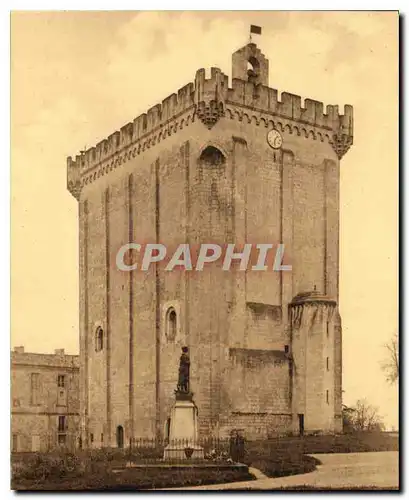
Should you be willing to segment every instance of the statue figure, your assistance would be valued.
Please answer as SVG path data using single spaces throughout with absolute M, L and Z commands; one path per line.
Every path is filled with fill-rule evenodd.
M 182 347 L 182 353 L 180 358 L 179 373 L 177 388 L 178 392 L 189 393 L 189 381 L 190 363 L 190 359 L 188 351 L 188 347 L 184 346 L 186 347 Z

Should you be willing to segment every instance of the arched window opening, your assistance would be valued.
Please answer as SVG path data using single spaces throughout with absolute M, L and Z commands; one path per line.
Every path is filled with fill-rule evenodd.
M 258 60 L 254 57 L 250 57 L 247 63 L 247 72 L 248 80 L 251 81 L 256 81 L 257 77 L 259 76 L 260 70 L 260 64 Z
M 225 158 L 223 154 L 220 150 L 213 146 L 208 146 L 202 151 L 200 158 L 200 162 L 209 166 L 220 166 L 225 164 Z
M 173 341 L 176 337 L 177 329 L 177 315 L 175 310 L 172 306 L 168 311 L 167 313 L 166 320 L 166 334 L 167 338 L 169 341 Z
M 99 326 L 96 330 L 95 337 L 95 351 L 98 352 L 102 350 L 103 348 L 103 329 L 100 327 Z

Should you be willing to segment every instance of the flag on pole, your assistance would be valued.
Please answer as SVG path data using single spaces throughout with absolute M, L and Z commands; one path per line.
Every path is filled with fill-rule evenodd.
M 260 26 L 252 25 L 250 27 L 250 33 L 252 34 L 256 34 L 261 35 L 262 31 L 262 28 Z

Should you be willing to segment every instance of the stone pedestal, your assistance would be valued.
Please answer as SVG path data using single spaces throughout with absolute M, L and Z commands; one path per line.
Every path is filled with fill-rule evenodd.
M 203 448 L 198 445 L 198 418 L 197 420 L 198 411 L 193 399 L 193 394 L 176 392 L 176 400 L 171 412 L 171 416 L 169 438 L 169 442 L 164 451 L 164 459 L 176 459 L 183 460 L 203 458 Z

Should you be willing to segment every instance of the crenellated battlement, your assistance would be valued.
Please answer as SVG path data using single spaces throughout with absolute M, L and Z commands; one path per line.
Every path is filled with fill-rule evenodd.
M 193 99 L 194 85 L 191 83 L 178 90 L 178 94 L 173 94 L 164 99 L 161 104 L 158 104 L 150 108 L 147 112 L 140 115 L 131 122 L 128 123 L 99 143 L 94 147 L 89 148 L 80 155 L 76 156 L 75 164 L 79 161 L 81 171 L 87 170 L 92 167 L 111 156 L 115 153 L 147 136 L 160 127 L 192 107 L 194 103 Z
M 344 114 L 339 114 L 339 105 L 327 105 L 324 114 L 324 103 L 306 98 L 302 107 L 302 98 L 298 95 L 293 94 L 286 92 L 282 92 L 280 101 L 278 97 L 278 90 L 264 86 L 254 86 L 252 83 L 240 80 L 233 80 L 233 88 L 229 88 L 226 102 L 230 104 L 252 108 L 288 119 L 317 127 L 325 128 L 329 130 L 337 131 L 341 130 L 345 133 L 353 135 L 353 108 L 349 105 L 345 105 L 344 110 Z
M 67 185 L 71 193 L 77 198 L 83 184 L 83 177 L 97 166 L 112 159 L 133 148 L 132 155 L 138 154 L 189 123 L 198 117 L 209 130 L 217 121 L 225 116 L 227 107 L 234 108 L 235 112 L 230 109 L 230 118 L 237 117 L 241 121 L 244 114 L 255 116 L 257 125 L 263 117 L 267 127 L 269 115 L 275 116 L 310 127 L 314 139 L 321 129 L 321 136 L 326 135 L 340 159 L 352 144 L 353 130 L 353 108 L 349 105 L 344 106 L 344 113 L 340 114 L 338 105 L 327 105 L 324 113 L 324 103 L 306 98 L 302 107 L 302 100 L 299 95 L 283 92 L 279 99 L 277 90 L 263 84 L 268 81 L 265 72 L 269 63 L 253 43 L 233 54 L 233 75 L 241 74 L 244 78 L 233 78 L 231 89 L 228 84 L 228 77 L 219 68 L 211 67 L 211 76 L 207 79 L 205 69 L 199 69 L 196 73 L 194 83 L 189 83 L 150 109 L 122 127 L 96 145 L 82 152 L 73 159 L 68 156 L 67 163 Z M 254 67 L 260 66 L 261 78 L 252 70 L 248 71 L 249 77 L 245 80 L 243 58 L 247 57 Z M 262 63 L 256 63 L 256 56 Z

